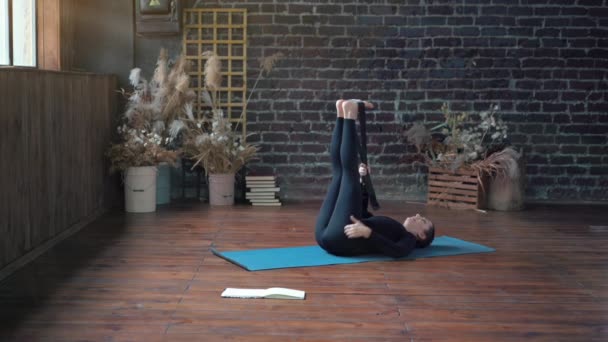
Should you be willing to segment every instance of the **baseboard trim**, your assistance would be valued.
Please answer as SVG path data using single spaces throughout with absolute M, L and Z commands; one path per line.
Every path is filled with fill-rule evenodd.
M 48 240 L 40 245 L 4 267 L 5 268 L 0 269 L 0 282 L 18 270 L 34 260 L 60 242 L 74 234 L 100 217 L 108 211 L 104 208 L 100 208 L 80 222 L 74 225 Z

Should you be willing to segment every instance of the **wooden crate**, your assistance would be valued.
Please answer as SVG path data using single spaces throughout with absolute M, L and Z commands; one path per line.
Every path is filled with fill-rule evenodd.
M 430 167 L 428 177 L 428 188 L 427 205 L 440 206 L 455 209 L 480 209 L 485 206 L 485 202 L 483 188 L 483 184 L 481 184 L 476 171 L 467 169 L 459 169 L 453 172 L 449 169 Z M 484 177 L 481 181 L 484 182 Z

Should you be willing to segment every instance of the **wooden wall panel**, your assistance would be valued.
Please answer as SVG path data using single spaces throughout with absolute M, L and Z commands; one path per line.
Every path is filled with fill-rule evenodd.
M 108 182 L 107 164 L 102 156 L 111 138 L 113 114 L 116 110 L 116 76 L 43 71 L 32 69 L 0 69 L 0 91 L 3 95 L 0 99 L 0 155 L 2 162 L 0 182 L 0 269 L 45 242 L 72 227 L 109 205 L 104 198 L 105 186 Z
M 75 25 L 77 9 L 80 4 L 74 0 L 37 0 L 37 32 L 38 36 L 37 55 L 38 68 L 46 70 L 67 71 L 71 70 L 73 66 L 74 54 Z
M 75 0 L 61 0 L 59 16 L 60 24 L 60 33 L 59 31 L 61 46 L 61 53 L 60 57 L 61 65 L 61 70 L 68 71 L 73 69 L 74 63 L 75 31 L 76 11 L 78 4 Z
M 38 59 L 38 68 L 48 70 L 62 70 L 61 59 L 62 50 L 61 47 L 61 28 L 62 24 L 61 17 L 61 0 L 37 0 L 37 9 L 36 13 L 37 17 L 37 23 L 38 47 L 37 51 Z

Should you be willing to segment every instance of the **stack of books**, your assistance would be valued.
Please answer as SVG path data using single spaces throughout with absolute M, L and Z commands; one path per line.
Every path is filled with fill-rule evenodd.
M 247 191 L 245 195 L 246 199 L 250 201 L 253 206 L 281 206 L 281 203 L 277 195 L 280 189 L 276 183 L 276 179 L 274 175 L 268 176 L 245 176 Z

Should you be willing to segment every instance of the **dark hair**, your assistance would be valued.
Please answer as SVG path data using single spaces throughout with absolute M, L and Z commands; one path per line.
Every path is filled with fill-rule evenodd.
M 424 248 L 430 245 L 434 239 L 435 233 L 435 229 L 434 225 L 431 221 L 429 227 L 425 232 L 425 239 L 416 241 L 416 247 L 419 248 Z

